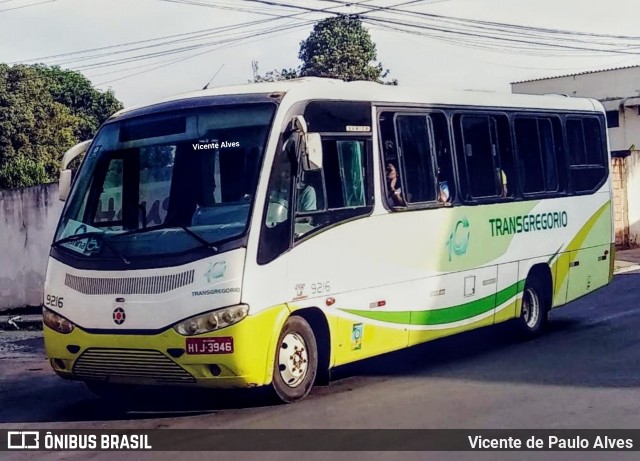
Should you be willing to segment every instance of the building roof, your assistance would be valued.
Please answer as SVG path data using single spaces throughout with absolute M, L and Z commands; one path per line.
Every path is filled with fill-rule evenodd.
M 510 83 L 511 85 L 516 84 L 538 81 L 575 76 L 590 74 L 612 71 L 633 68 L 640 68 L 640 65 L 630 65 L 628 66 L 623 66 L 619 67 L 596 70 L 586 71 L 578 73 L 560 75 L 551 77 L 545 77 L 525 80 L 513 82 Z

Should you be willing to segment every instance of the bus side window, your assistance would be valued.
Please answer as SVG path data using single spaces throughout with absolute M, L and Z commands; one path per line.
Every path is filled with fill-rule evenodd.
M 522 185 L 524 194 L 539 193 L 555 193 L 559 190 L 557 160 L 557 150 L 553 132 L 551 119 L 547 117 L 528 117 L 520 116 L 515 118 L 514 125 L 519 159 L 523 167 L 523 178 Z
M 504 198 L 513 197 L 516 192 L 518 184 L 518 177 L 514 153 L 511 136 L 511 132 L 509 120 L 505 115 L 498 114 L 491 117 L 493 128 L 494 145 L 496 146 L 495 158 L 496 178 L 499 196 Z
M 382 112 L 378 119 L 381 144 L 380 148 L 383 154 L 383 166 L 382 164 L 383 176 L 382 182 L 383 188 L 383 195 L 390 206 L 406 206 L 403 192 L 403 177 L 401 177 L 401 173 L 398 149 L 398 142 L 396 138 L 396 132 L 394 124 L 394 112 Z M 392 186 L 389 181 L 389 170 L 395 170 L 396 179 Z
M 569 155 L 569 168 L 572 188 L 575 193 L 586 193 L 594 191 L 606 179 L 608 170 L 604 138 L 604 133 L 601 122 L 596 117 L 567 118 L 566 127 Z
M 455 178 L 451 146 L 448 127 L 448 122 L 446 117 L 443 113 L 435 112 L 429 114 L 433 132 L 433 142 L 437 167 L 436 174 L 438 193 L 438 201 L 445 203 L 450 203 L 455 200 Z
M 496 173 L 493 159 L 495 146 L 492 142 L 490 120 L 488 116 L 482 115 L 465 115 L 458 117 L 459 123 L 455 125 L 458 130 L 461 147 L 458 151 L 459 163 L 464 172 L 463 189 L 469 199 L 497 196 L 498 192 L 496 182 Z
M 480 114 L 457 114 L 454 118 L 454 130 L 456 142 L 456 150 L 461 181 L 460 187 L 467 200 L 507 197 L 512 197 L 516 188 L 516 172 L 514 160 L 508 119 L 505 115 L 499 114 L 492 115 Z
M 295 189 L 297 200 L 294 239 L 299 239 L 317 229 L 364 214 L 368 213 L 372 205 L 368 168 L 369 162 L 369 151 L 366 147 L 365 141 L 353 139 L 323 139 L 322 143 L 323 157 L 323 169 L 316 171 L 299 172 Z
M 436 200 L 436 175 L 434 161 L 432 154 L 432 145 L 430 131 L 429 120 L 425 114 L 416 115 L 412 114 L 405 115 L 396 115 L 396 125 L 400 146 L 400 173 L 403 185 L 403 194 L 406 202 L 411 203 L 431 202 Z

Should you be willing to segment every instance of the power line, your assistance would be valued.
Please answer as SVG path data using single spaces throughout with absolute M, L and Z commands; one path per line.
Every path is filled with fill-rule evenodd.
M 186 5 L 204 7 L 226 10 L 248 12 L 248 13 L 265 15 L 275 17 L 281 17 L 281 15 L 275 14 L 272 11 L 277 11 L 288 12 L 289 10 L 278 10 L 263 8 L 240 8 L 237 4 L 233 5 L 228 5 L 224 3 L 217 2 L 211 3 L 203 1 L 191 0 L 158 0 L 165 2 Z
M 221 40 L 174 49 L 139 55 L 113 60 L 102 61 L 97 63 L 89 64 L 82 66 L 76 67 L 77 70 L 85 70 L 110 66 L 159 57 L 190 51 L 233 42 L 246 38 L 268 34 L 285 30 L 292 26 L 286 26 L 275 30 L 270 28 L 257 32 L 257 33 L 253 31 L 246 33 L 241 37 L 221 39 Z M 299 27 L 301 25 L 295 25 L 295 27 Z
M 372 23 L 367 22 L 373 27 L 409 35 L 413 35 L 427 37 L 442 42 L 465 48 L 485 50 L 488 51 L 494 51 L 498 50 L 503 53 L 512 53 L 520 55 L 525 54 L 530 56 L 573 57 L 580 57 L 593 56 L 593 52 L 587 52 L 579 53 L 575 51 L 572 52 L 568 51 L 552 50 L 542 47 L 527 46 L 516 44 L 510 44 L 508 47 L 503 44 L 498 45 L 494 43 L 478 40 L 461 39 L 460 37 L 448 37 L 425 31 L 411 30 L 404 28 L 394 27 L 389 25 Z
M 539 28 L 487 21 L 472 20 L 401 9 L 397 7 L 420 3 L 425 0 L 412 0 L 395 5 L 374 7 L 356 14 L 363 20 L 370 23 L 393 24 L 416 29 L 430 30 L 441 35 L 434 38 L 441 38 L 447 35 L 456 36 L 460 39 L 473 40 L 484 40 L 483 46 L 491 46 L 491 41 L 509 43 L 512 49 L 540 51 L 544 48 L 568 51 L 613 54 L 628 54 L 635 55 L 640 42 L 640 37 L 574 32 L 557 29 Z M 378 12 L 390 12 L 398 14 L 422 16 L 432 21 L 431 24 L 403 21 L 390 18 L 379 18 L 370 15 Z M 248 2 L 318 12 L 320 9 L 272 0 L 242 0 Z M 343 0 L 317 0 L 342 6 L 354 6 L 351 2 Z M 619 43 L 623 38 L 633 43 Z
M 1 10 L 0 9 L 0 13 L 19 9 L 26 8 L 52 2 L 59 1 L 57 0 L 45 0 L 47 1 L 43 1 L 35 3 L 31 3 L 31 4 L 14 7 L 9 8 Z M 11 0 L 6 0 L 9 1 Z
M 94 75 L 93 77 L 139 69 L 145 69 L 128 76 L 136 75 L 167 66 L 226 47 L 244 43 L 252 37 L 264 37 L 296 29 L 314 23 L 303 18 L 319 14 L 345 14 L 336 10 L 351 8 L 358 13 L 351 13 L 373 28 L 424 37 L 463 47 L 541 56 L 620 55 L 640 55 L 640 37 L 561 30 L 454 17 L 407 9 L 432 2 L 425 0 L 406 0 L 396 4 L 385 6 L 371 4 L 374 0 L 347 1 L 343 0 L 316 0 L 320 5 L 301 5 L 278 0 L 242 0 L 242 4 L 221 0 L 160 0 L 169 3 L 212 8 L 220 10 L 231 10 L 266 16 L 266 18 L 219 27 L 58 54 L 19 62 L 43 61 L 51 65 L 63 65 L 84 71 L 148 61 L 146 63 Z M 168 56 L 190 54 L 177 59 L 161 59 Z M 104 83 L 129 77 L 125 76 Z M 14 0 L 1 0 L 5 3 Z M 36 4 L 55 1 L 50 0 Z
M 171 36 L 133 42 L 50 56 L 49 58 L 59 58 L 54 63 L 59 64 L 67 64 L 89 61 L 101 57 L 107 57 L 130 53 L 136 51 L 165 46 L 169 44 L 185 43 L 213 37 L 213 32 L 219 35 L 223 31 L 228 32 L 234 29 L 242 28 L 245 32 L 248 26 L 266 24 L 283 19 L 294 19 L 302 21 L 299 17 L 306 15 L 311 12 L 300 12 L 295 14 L 281 15 L 267 13 L 272 18 L 231 25 L 224 28 L 208 29 L 192 33 L 176 34 Z M 144 60 L 151 60 L 173 54 L 178 54 L 199 49 L 205 49 L 203 52 L 177 59 L 159 61 L 131 67 L 124 70 L 133 70 L 139 68 L 147 68 L 139 72 L 115 79 L 100 83 L 104 84 L 119 80 L 167 66 L 189 59 L 229 46 L 233 46 L 251 37 L 276 34 L 291 29 L 295 29 L 312 24 L 315 21 L 305 21 L 297 25 L 288 24 L 275 28 L 263 29 L 247 32 L 249 35 L 241 37 L 202 43 L 142 54 L 78 66 L 74 69 L 83 71 L 105 67 L 111 67 Z M 192 0 L 168 0 L 174 3 L 195 4 L 199 6 L 210 6 L 209 4 Z M 110 52 L 108 50 L 138 44 L 143 46 Z M 336 6 L 317 10 L 323 13 L 336 9 Z M 122 72 L 123 69 L 95 75 L 91 77 Z M 374 0 L 360 0 L 355 4 L 365 4 Z M 213 7 L 223 7 L 227 6 L 217 2 Z M 214 50 L 207 49 L 215 45 L 222 45 Z M 173 39 L 157 43 L 152 43 L 166 38 Z M 94 51 L 99 52 L 93 55 L 86 54 Z
M 571 44 L 557 41 L 553 42 L 545 39 L 526 36 L 517 37 L 483 31 L 475 29 L 448 28 L 421 23 L 405 21 L 400 21 L 386 18 L 364 17 L 363 21 L 376 24 L 401 26 L 404 28 L 398 30 L 404 32 L 411 30 L 432 31 L 431 38 L 450 36 L 454 36 L 468 41 L 477 40 L 484 40 L 485 44 L 500 42 L 499 46 L 504 47 L 504 43 L 508 43 L 521 46 L 552 48 L 560 50 L 572 50 L 582 52 L 592 52 L 612 54 L 628 54 L 635 55 L 639 52 L 633 50 L 638 47 L 629 45 L 628 49 L 624 49 L 600 44 L 601 48 L 590 46 L 582 46 L 578 44 Z M 424 35 L 430 35 L 425 32 Z
M 244 22 L 227 26 L 207 29 L 191 32 L 171 35 L 100 47 L 40 57 L 17 61 L 11 63 L 45 62 L 50 65 L 68 65 L 102 57 L 105 57 L 153 48 L 159 48 L 164 46 L 214 37 L 230 30 L 243 29 L 256 25 L 268 24 L 279 19 L 292 19 L 305 15 L 306 13 L 287 14 L 287 15 L 267 13 L 272 18 Z M 161 0 L 177 3 L 195 3 L 201 6 L 206 4 L 192 0 Z M 178 52 L 190 51 L 194 47 L 184 47 L 176 50 Z M 325 8 L 319 11 L 324 12 L 333 8 Z M 362 0 L 358 3 L 368 2 L 373 0 Z M 160 51 L 159 55 L 164 54 Z
M 541 33 L 556 34 L 574 36 L 579 36 L 600 38 L 615 39 L 640 40 L 640 36 L 632 36 L 612 34 L 599 34 L 591 32 L 572 31 L 559 29 L 538 27 L 490 21 L 479 20 L 442 15 L 420 11 L 406 10 L 398 8 L 399 4 L 377 8 L 376 10 L 392 12 L 444 21 L 455 22 L 466 24 L 471 24 L 495 27 L 523 32 L 533 31 Z M 346 5 L 351 3 L 344 0 L 316 0 L 323 2 Z M 419 3 L 417 2 L 407 2 L 410 3 Z
M 514 69 L 539 70 L 549 71 L 576 72 L 589 70 L 593 70 L 593 65 L 588 66 L 582 65 L 578 67 L 569 67 L 565 66 L 557 67 L 542 67 L 530 64 L 523 66 L 514 65 L 508 60 L 499 60 L 501 61 L 481 59 L 477 56 L 473 56 L 471 59 L 488 65 L 497 66 Z M 613 63 L 603 65 L 607 68 L 623 66 L 629 60 L 618 60 Z M 392 30 L 388 26 L 371 25 L 371 29 L 379 30 L 385 32 Z M 422 46 L 427 45 L 425 41 L 408 38 L 412 42 Z M 462 45 L 466 48 L 476 49 L 486 49 L 483 47 L 477 47 Z M 447 43 L 455 43 L 455 40 L 441 40 Z M 580 58 L 580 56 L 572 55 L 570 56 Z M 392 32 L 400 29 L 393 28 Z M 410 34 L 413 35 L 420 35 L 418 34 Z
M 44 61 L 56 63 L 61 63 L 65 62 L 60 58 L 66 58 L 74 56 L 85 55 L 92 52 L 98 52 L 131 46 L 133 45 L 150 44 L 145 47 L 134 48 L 115 52 L 112 54 L 123 53 L 147 48 L 151 48 L 206 37 L 212 37 L 219 33 L 231 30 L 244 28 L 271 22 L 273 20 L 267 19 L 261 19 L 259 20 L 250 21 L 219 27 L 206 29 L 190 32 L 170 35 L 106 46 L 40 57 L 17 61 L 12 63 L 40 62 Z M 160 43 L 151 43 L 161 41 Z M 98 57 L 103 55 L 94 55 Z
M 256 34 L 246 37 L 234 40 L 229 44 L 218 47 L 211 50 L 207 50 L 193 55 L 177 59 L 161 65 L 139 72 L 121 77 L 96 84 L 98 86 L 117 81 L 121 80 L 147 72 L 155 70 L 164 67 L 168 66 L 212 52 L 236 44 L 241 41 L 251 38 L 256 37 Z M 298 24 L 290 28 L 292 30 L 298 28 L 305 27 L 314 21 L 309 21 L 309 24 Z M 257 40 L 261 40 L 261 37 L 255 40 L 251 40 L 245 43 L 255 42 Z M 275 32 L 281 32 L 283 29 L 280 30 Z
M 575 55 L 581 53 L 618 54 L 637 54 L 636 50 L 640 48 L 640 37 L 623 35 L 601 34 L 524 26 L 520 25 L 460 18 L 398 8 L 399 4 L 377 7 L 375 11 L 360 11 L 357 15 L 366 23 L 382 27 L 381 22 L 389 21 L 385 28 L 404 33 L 427 36 L 431 38 L 461 46 L 503 50 L 507 42 L 508 51 L 527 51 L 531 54 L 550 55 L 557 55 L 561 52 Z M 350 2 L 343 0 L 317 0 L 327 3 L 349 6 Z M 407 22 L 388 16 L 410 16 L 421 21 Z M 418 33 L 412 29 L 430 29 L 432 33 Z M 386 13 L 385 17 L 374 16 L 375 13 Z M 392 23 L 403 27 L 392 27 Z M 560 48 L 560 44 L 566 45 Z

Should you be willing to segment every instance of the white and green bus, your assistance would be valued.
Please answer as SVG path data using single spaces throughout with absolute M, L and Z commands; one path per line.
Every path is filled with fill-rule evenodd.
M 599 102 L 556 95 L 534 96 L 394 87 L 373 83 L 311 78 L 206 90 L 116 113 L 100 129 L 93 141 L 73 149 L 65 158 L 65 165 L 77 154 L 86 152 L 71 189 L 70 170 L 62 171 L 60 193 L 67 200 L 51 250 L 46 278 L 44 315 L 46 350 L 54 371 L 63 378 L 81 380 L 98 393 L 133 385 L 207 386 L 220 388 L 270 386 L 285 403 L 305 398 L 314 383 L 326 383 L 333 367 L 510 319 L 528 336 L 541 332 L 550 311 L 610 283 L 613 265 L 612 203 L 605 115 Z

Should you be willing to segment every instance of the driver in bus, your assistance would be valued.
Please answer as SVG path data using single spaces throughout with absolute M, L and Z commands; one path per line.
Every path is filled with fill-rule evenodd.
M 316 192 L 315 188 L 308 184 L 303 181 L 305 180 L 300 180 L 297 184 L 297 210 L 302 212 L 309 211 L 317 211 L 317 201 Z

